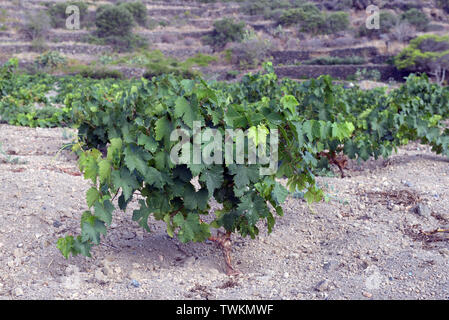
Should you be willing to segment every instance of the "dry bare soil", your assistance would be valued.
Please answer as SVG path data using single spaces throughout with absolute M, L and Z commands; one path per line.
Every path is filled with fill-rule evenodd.
M 54 244 L 61 235 L 78 233 L 80 216 L 86 208 L 85 194 L 90 185 L 79 174 L 75 158 L 68 151 L 57 152 L 63 145 L 71 141 L 70 130 L 16 127 L 0 124 L 0 143 L 10 158 L 0 155 L 0 299 L 449 299 L 449 233 L 431 231 L 449 228 L 449 160 L 432 154 L 428 147 L 413 143 L 403 148 L 389 160 L 373 160 L 360 165 L 351 163 L 347 178 L 318 178 L 330 200 L 309 206 L 300 198 L 289 197 L 285 205 L 285 217 L 279 218 L 272 234 L 268 236 L 262 224 L 260 237 L 254 240 L 233 236 L 234 244 L 233 254 L 235 266 L 243 273 L 238 277 L 229 277 L 224 274 L 224 264 L 220 250 L 213 243 L 182 244 L 166 235 L 163 224 L 152 221 L 152 233 L 145 233 L 131 218 L 135 203 L 125 212 L 116 211 L 112 227 L 100 246 L 94 248 L 92 258 L 78 257 L 65 260 Z

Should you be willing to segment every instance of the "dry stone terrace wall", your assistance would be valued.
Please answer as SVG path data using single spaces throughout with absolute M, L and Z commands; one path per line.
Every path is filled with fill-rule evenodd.
M 57 31 L 51 31 L 48 37 L 48 40 L 52 42 L 84 42 L 85 40 L 91 33 L 87 31 L 77 30 L 72 30 L 70 31 L 63 31 L 65 32 Z
M 205 36 L 211 34 L 211 31 L 198 31 L 188 32 L 162 31 L 159 31 L 155 32 L 143 32 L 137 33 L 141 36 L 152 42 L 160 42 L 162 36 L 176 36 L 180 38 L 180 39 L 191 38 L 200 39 Z
M 293 64 L 300 61 L 304 61 L 310 59 L 310 51 L 273 51 L 272 50 L 271 55 L 273 58 L 273 63 L 276 64 Z
M 206 46 L 204 47 L 191 48 L 173 49 L 159 49 L 163 54 L 171 57 L 185 60 L 186 59 L 190 57 L 194 56 L 199 53 L 204 54 L 212 54 L 213 52 L 212 48 Z
M 150 18 L 154 18 L 162 16 L 178 16 L 182 17 L 183 16 L 187 16 L 187 12 L 188 12 L 193 15 L 197 15 L 199 16 L 203 14 L 205 10 L 201 9 L 161 9 L 157 8 L 159 9 L 148 9 L 148 14 Z
M 337 49 L 329 51 L 272 51 L 271 54 L 273 57 L 273 62 L 276 64 L 294 64 L 298 62 L 308 60 L 314 57 L 319 56 L 328 56 L 344 58 L 346 57 L 361 56 L 370 59 L 376 58 L 380 55 L 376 47 L 362 47 L 360 48 L 353 48 Z
M 93 55 L 105 53 L 109 53 L 113 51 L 110 46 L 102 46 L 85 44 L 81 44 L 77 43 L 76 45 L 70 44 L 48 44 L 48 49 L 61 52 L 67 54 L 86 54 Z M 31 52 L 40 52 L 30 44 L 2 44 L 0 47 L 0 53 L 9 54 L 13 54 Z
M 335 78 L 346 79 L 350 76 L 352 76 L 356 73 L 358 69 L 377 70 L 380 72 L 382 81 L 387 81 L 391 79 L 398 81 L 402 81 L 403 79 L 409 73 L 404 73 L 397 70 L 394 66 L 384 65 L 300 65 L 302 66 L 297 66 L 275 67 L 275 72 L 280 78 L 287 77 L 296 79 L 307 78 L 315 78 L 321 75 L 329 75 Z

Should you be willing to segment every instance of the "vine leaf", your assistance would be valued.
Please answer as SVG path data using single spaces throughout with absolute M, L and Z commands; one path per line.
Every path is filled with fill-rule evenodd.
M 108 225 L 110 225 L 112 221 L 112 214 L 115 209 L 113 205 L 110 200 L 104 200 L 102 204 L 100 201 L 96 201 L 94 205 L 95 215 L 97 218 L 104 222 Z
M 168 137 L 169 138 L 171 131 L 171 126 L 170 121 L 166 118 L 168 117 L 164 116 L 156 121 L 155 124 L 155 138 L 157 141 L 161 141 L 164 137 Z
M 153 138 L 142 133 L 139 136 L 138 141 L 138 145 L 143 146 L 144 146 L 144 148 L 152 153 L 156 152 L 158 147 L 158 144 Z
M 164 186 L 165 182 L 160 172 L 156 169 L 152 167 L 148 167 L 145 176 L 145 182 L 149 183 L 149 184 L 153 185 L 158 188 L 162 188 Z
M 91 179 L 94 185 L 96 185 L 97 181 L 98 170 L 98 166 L 97 162 L 95 158 L 91 156 L 88 156 L 85 162 L 84 167 L 84 178 L 87 179 Z
M 135 177 L 136 176 L 131 175 L 130 171 L 129 170 L 125 168 L 121 168 L 120 171 L 116 170 L 112 172 L 111 177 L 112 177 L 112 181 L 116 189 L 121 188 L 123 192 L 124 200 L 126 201 L 130 198 L 134 191 L 140 187 L 140 185 Z
M 250 226 L 254 226 L 256 224 L 260 217 L 267 217 L 269 213 L 265 203 L 264 199 L 257 195 L 248 194 L 243 197 L 237 208 L 238 212 L 246 217 Z
M 67 237 L 59 238 L 57 242 L 57 247 L 61 252 L 63 256 L 67 259 L 69 255 L 72 251 L 74 240 L 73 236 L 65 236 Z
M 256 182 L 260 177 L 259 172 L 259 168 L 255 165 L 248 165 L 250 166 L 232 164 L 229 167 L 230 172 L 234 175 L 234 179 L 235 185 L 238 189 L 240 189 L 247 186 L 252 182 Z
M 102 183 L 109 180 L 111 173 L 111 163 L 109 160 L 103 159 L 98 164 L 98 171 L 100 182 L 101 183 Z
M 150 229 L 148 225 L 148 219 L 151 212 L 150 208 L 147 206 L 144 200 L 139 200 L 140 208 L 136 210 L 133 211 L 133 213 L 132 220 L 138 222 L 138 224 L 148 232 L 150 232 Z
M 189 213 L 186 218 L 179 212 L 173 219 L 174 225 L 180 227 L 180 229 L 178 232 L 178 237 L 181 242 L 186 243 L 190 241 L 196 241 L 198 242 L 203 241 L 210 237 L 210 232 L 209 225 L 204 223 L 200 223 L 198 215 L 193 213 Z
M 214 166 L 210 168 L 209 168 L 205 171 L 201 173 L 201 175 L 199 179 L 201 182 L 205 182 L 208 190 L 208 197 L 212 197 L 216 189 L 220 188 L 223 182 L 223 168 L 218 166 Z
M 205 210 L 207 207 L 209 198 L 207 190 L 203 189 L 198 190 L 198 192 L 195 191 L 194 187 L 190 184 L 185 187 L 184 196 L 183 200 L 184 200 L 184 207 L 190 210 L 194 210 L 198 209 L 201 210 Z
M 143 175 L 145 175 L 147 171 L 148 166 L 148 162 L 152 157 L 148 152 L 143 150 L 135 145 L 132 144 L 125 148 L 124 153 L 125 157 L 124 160 L 126 165 L 131 172 L 136 169 Z
M 95 202 L 100 198 L 100 194 L 98 190 L 94 187 L 93 187 L 89 189 L 86 194 L 87 203 L 89 208 L 92 207 Z
M 191 128 L 193 128 L 193 121 L 197 120 L 197 112 L 196 108 L 193 107 L 192 104 L 183 97 L 180 97 L 176 100 L 175 104 L 174 115 L 178 118 L 182 117 L 184 123 Z
M 84 242 L 90 241 L 97 245 L 100 243 L 100 234 L 106 235 L 106 228 L 104 222 L 98 219 L 92 215 L 90 211 L 85 211 L 81 219 L 81 240 Z
M 288 195 L 288 191 L 284 186 L 279 183 L 276 183 L 273 189 L 272 193 L 272 197 L 276 203 L 278 205 L 283 204 Z
M 293 114 L 295 114 L 296 110 L 296 108 L 299 104 L 297 100 L 294 96 L 290 95 L 284 95 L 286 96 L 282 97 L 280 101 L 282 106 L 286 109 L 291 110 L 289 111 Z

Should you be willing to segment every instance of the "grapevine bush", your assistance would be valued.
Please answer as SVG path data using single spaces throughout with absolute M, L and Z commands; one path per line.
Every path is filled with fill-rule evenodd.
M 202 80 L 180 80 L 170 75 L 150 81 L 144 80 L 117 94 L 113 100 L 88 109 L 81 107 L 72 109 L 81 125 L 80 133 L 85 136 L 89 149 L 81 153 L 79 164 L 85 178 L 92 180 L 93 186 L 87 192 L 87 202 L 90 209 L 84 213 L 81 220 L 82 232 L 78 237 L 68 236 L 59 240 L 58 245 L 64 256 L 81 254 L 88 255 L 91 245 L 100 243 L 100 235 L 106 233 L 106 226 L 111 225 L 114 208 L 112 200 L 117 194 L 119 208 L 124 211 L 136 192 L 139 196 L 139 209 L 133 211 L 133 220 L 138 222 L 145 230 L 150 231 L 148 221 L 151 216 L 166 223 L 168 233 L 172 238 L 176 234 L 181 242 L 203 241 L 212 237 L 211 229 L 224 228 L 228 235 L 233 232 L 253 238 L 259 233 L 257 221 L 264 220 L 270 233 L 275 223 L 275 215 L 283 215 L 282 205 L 289 191 L 275 179 L 287 177 L 289 190 L 306 190 L 305 197 L 310 201 L 316 201 L 322 198 L 322 191 L 316 187 L 312 170 L 316 163 L 316 144 L 321 140 L 336 144 L 349 137 L 354 127 L 348 122 L 307 120 L 295 110 L 299 104 L 294 96 L 286 95 L 272 101 L 268 98 L 252 103 L 235 103 L 228 92 L 213 88 Z M 168 156 L 177 142 L 170 139 L 171 132 L 176 128 L 192 130 L 196 121 L 206 128 L 215 128 L 225 137 L 225 129 L 248 131 L 248 139 L 253 139 L 256 145 L 274 138 L 268 134 L 267 129 L 279 129 L 279 168 L 270 175 L 260 175 L 261 164 L 249 164 L 249 149 L 244 152 L 244 164 L 231 163 L 193 164 L 189 160 L 184 164 L 173 164 Z M 214 212 L 210 223 L 205 221 L 210 212 L 209 203 L 212 196 L 223 208 Z M 264 76 L 263 81 L 268 84 L 276 80 L 275 75 L 271 73 Z M 203 157 L 207 153 L 209 141 L 204 141 L 200 146 Z M 106 142 L 108 146 L 104 156 L 98 149 L 90 149 L 91 145 L 103 148 Z M 198 178 L 199 190 L 190 182 L 194 177 Z
M 382 157 L 387 158 L 400 146 L 416 140 L 431 146 L 434 152 L 449 156 L 449 131 L 443 123 L 449 116 L 449 89 L 429 82 L 427 76 L 410 75 L 402 86 L 388 92 L 383 88 L 364 91 L 357 88 L 347 89 L 334 83 L 328 75 L 299 83 L 289 79 L 278 80 L 270 64 L 265 64 L 265 72 L 245 75 L 239 83 L 207 82 L 200 78 L 185 79 L 172 75 L 164 75 L 150 79 L 130 80 L 107 79 L 97 80 L 74 77 L 31 76 L 14 72 L 17 62 L 12 60 L 0 69 L 0 121 L 18 125 L 41 126 L 69 125 L 78 128 L 79 138 L 73 149 L 79 156 L 79 167 L 85 178 L 93 183 L 86 193 L 87 209 L 81 217 L 81 235 L 69 235 L 59 239 L 57 245 L 65 257 L 81 254 L 89 257 L 91 247 L 100 243 L 113 219 L 116 207 L 124 211 L 134 198 L 140 207 L 133 211 L 132 219 L 148 232 L 153 219 L 165 222 L 167 233 L 183 242 L 216 240 L 224 249 L 228 272 L 234 272 L 230 260 L 230 234 L 235 233 L 253 238 L 258 235 L 260 226 L 264 226 L 271 232 L 275 224 L 275 217 L 283 214 L 282 204 L 290 192 L 301 191 L 308 202 L 320 201 L 324 195 L 315 182 L 315 176 L 330 169 L 329 164 L 337 164 L 343 176 L 346 158 L 362 161 Z M 224 138 L 227 129 L 246 131 L 245 144 L 252 143 L 260 147 L 279 140 L 275 171 L 262 175 L 260 169 L 268 166 L 263 163 L 249 161 L 253 155 L 248 147 L 243 150 L 244 162 L 176 163 L 170 160 L 170 153 L 180 141 L 169 137 L 175 128 L 190 133 L 197 123 L 205 133 L 209 129 L 216 129 Z M 208 139 L 196 144 L 203 157 L 216 159 Z M 64 104 L 62 108 L 38 110 L 33 106 L 35 102 Z M 57 84 L 59 93 L 50 99 L 45 94 Z M 209 205 L 212 198 L 221 205 L 220 209 L 211 212 Z M 279 178 L 287 178 L 285 186 Z M 188 153 L 190 161 L 196 155 Z

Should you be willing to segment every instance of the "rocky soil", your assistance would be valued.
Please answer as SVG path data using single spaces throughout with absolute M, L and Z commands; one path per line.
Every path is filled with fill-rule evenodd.
M 64 259 L 54 244 L 60 236 L 79 232 L 79 218 L 86 207 L 85 194 L 90 184 L 79 175 L 75 158 L 67 151 L 59 151 L 63 145 L 70 142 L 75 133 L 67 129 L 33 129 L 0 124 L 0 142 L 6 155 L 0 154 L 0 299 L 449 299 L 449 233 L 431 231 L 449 228 L 449 160 L 433 154 L 427 147 L 414 143 L 403 148 L 389 160 L 373 160 L 363 164 L 351 163 L 347 178 L 321 177 L 318 182 L 326 191 L 329 201 L 308 206 L 300 197 L 290 196 L 285 205 L 285 217 L 279 218 L 271 236 L 264 231 L 255 241 L 234 236 L 233 258 L 236 266 L 243 274 L 235 277 L 225 276 L 221 251 L 213 243 L 183 244 L 166 236 L 163 224 L 151 222 L 152 233 L 146 233 L 131 220 L 134 203 L 125 213 L 116 211 L 112 227 L 100 246 L 95 247 L 91 258 L 79 257 Z

